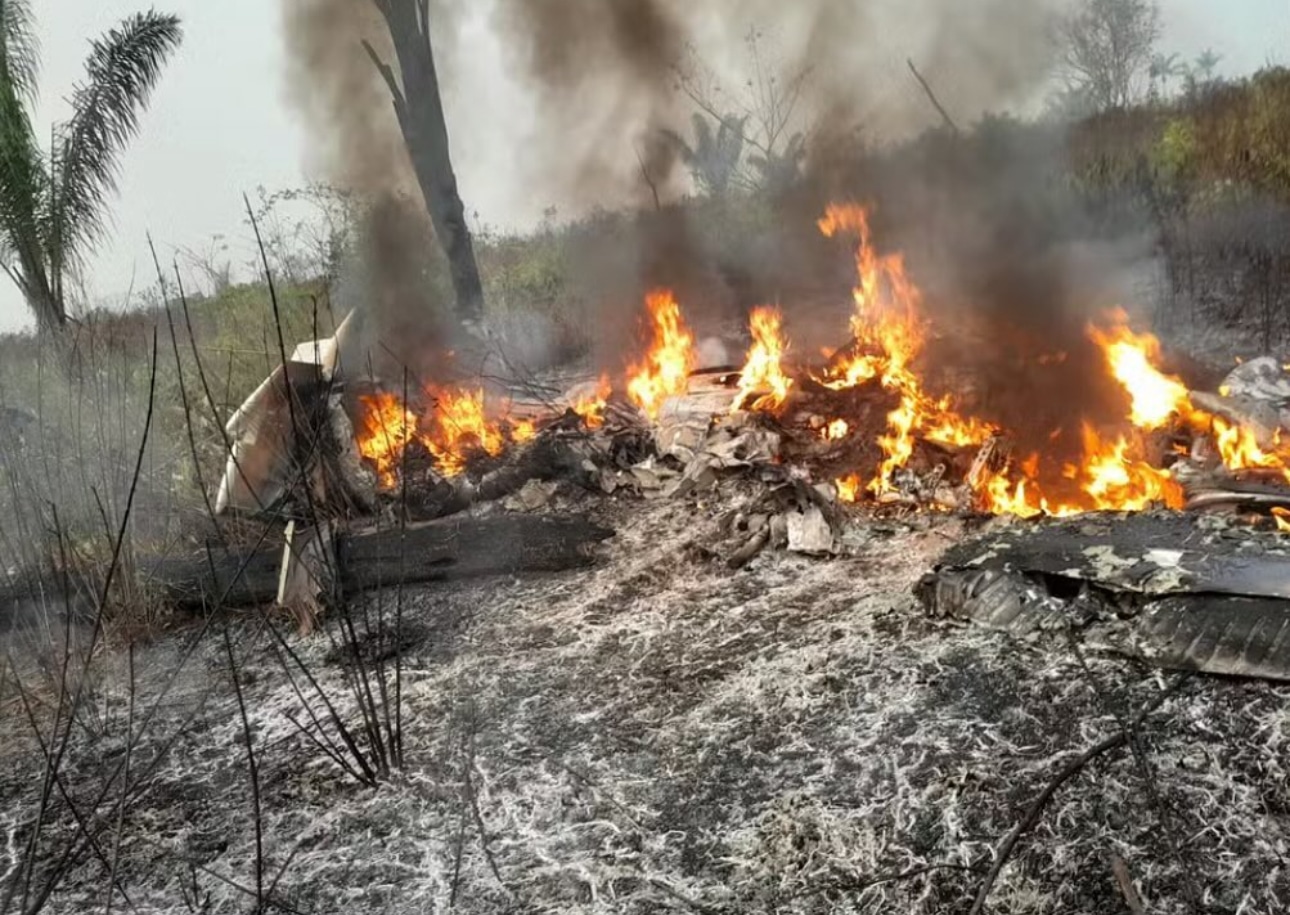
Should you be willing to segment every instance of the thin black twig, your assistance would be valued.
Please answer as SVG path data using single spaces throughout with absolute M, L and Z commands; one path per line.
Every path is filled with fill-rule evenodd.
M 1048 803 L 1062 786 L 1077 775 L 1093 760 L 1111 751 L 1126 746 L 1131 739 L 1131 732 L 1140 727 L 1147 717 L 1178 691 L 1187 680 L 1185 673 L 1145 705 L 1132 721 L 1128 730 L 1121 730 L 1086 750 L 1062 768 L 1032 803 L 1021 820 L 1000 842 L 995 852 L 993 865 L 981 884 L 968 915 L 980 915 L 999 876 L 1011 857 L 1019 840 L 1039 822 Z
M 223 628 L 223 642 L 229 666 L 230 679 L 233 685 L 246 748 L 247 763 L 254 820 L 255 850 L 255 887 L 258 912 L 263 912 L 265 906 L 264 873 L 263 820 L 258 766 L 254 748 L 254 740 L 240 680 L 239 671 L 227 621 Z
M 960 133 L 958 126 L 938 99 L 930 85 L 918 70 L 911 59 L 907 59 L 908 68 L 921 87 L 927 97 L 952 133 L 956 135 Z

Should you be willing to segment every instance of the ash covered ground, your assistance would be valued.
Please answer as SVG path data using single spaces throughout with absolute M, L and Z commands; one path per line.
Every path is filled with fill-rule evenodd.
M 708 557 L 703 544 L 723 500 L 600 500 L 594 511 L 617 531 L 594 569 L 566 574 L 409 589 L 404 596 L 405 771 L 373 790 L 345 775 L 297 725 L 303 704 L 278 663 L 261 619 L 250 614 L 229 622 L 259 768 L 264 887 L 278 912 L 968 912 L 995 848 L 1063 767 L 1108 736 L 1174 678 L 1091 648 L 1079 652 L 1060 634 L 1029 642 L 927 618 L 911 596 L 912 585 L 965 530 L 951 519 L 864 522 L 854 556 L 822 562 L 768 550 L 739 573 Z M 1137 727 L 1134 747 L 1101 755 L 1058 790 L 999 876 L 985 912 L 1132 912 L 1113 872 L 1130 875 L 1149 912 L 1278 912 L 1290 908 L 1290 688 L 1194 676 Z M 256 908 L 256 828 L 242 729 L 219 620 L 199 641 L 189 629 L 135 651 L 135 711 L 131 719 L 128 654 L 115 652 L 101 659 L 64 768 L 64 789 L 84 811 L 125 756 L 129 725 L 145 734 L 130 752 L 132 791 L 115 828 L 86 850 L 51 901 L 54 912 L 103 910 L 114 857 L 119 911 L 241 913 Z M 11 683 L 0 698 L 0 877 L 31 835 L 43 764 Z M 345 664 L 324 632 L 288 638 L 346 716 Z M 41 833 L 41 856 L 52 863 L 78 835 L 74 817 L 61 802 Z M 393 606 L 390 593 L 367 597 L 369 612 Z

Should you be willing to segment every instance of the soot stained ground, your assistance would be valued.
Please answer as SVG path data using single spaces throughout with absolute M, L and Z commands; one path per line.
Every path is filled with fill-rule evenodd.
M 301 705 L 258 618 L 233 620 L 233 636 L 259 764 L 264 884 L 282 910 L 316 912 L 966 912 L 989 867 L 992 850 L 1059 770 L 1163 689 L 1172 677 L 1088 648 L 1082 659 L 1060 633 L 1031 643 L 925 618 L 910 595 L 914 582 L 961 533 L 956 523 L 875 526 L 856 557 L 825 562 L 767 552 L 738 574 L 688 548 L 716 507 L 674 500 L 610 506 L 607 521 L 619 530 L 597 569 L 557 576 L 430 587 L 405 593 L 405 771 L 375 789 L 362 787 L 325 756 L 300 727 Z M 998 879 L 987 910 L 994 913 L 1128 911 L 1112 865 L 1121 860 L 1153 913 L 1197 911 L 1270 912 L 1290 907 L 1289 690 L 1260 683 L 1194 678 L 1136 729 L 1136 753 L 1120 749 L 1093 762 L 1057 794 Z M 172 636 L 136 653 L 136 708 L 149 708 L 178 671 L 131 763 L 138 786 L 123 810 L 117 878 L 135 912 L 247 912 L 255 902 L 256 840 L 244 742 L 221 636 L 211 632 L 185 660 L 185 635 Z M 86 805 L 124 754 L 129 690 L 121 658 L 105 660 L 92 687 L 95 713 L 77 730 L 66 775 L 68 795 Z M 5 696 L 0 774 L 0 834 L 25 842 L 42 770 L 19 709 Z M 343 682 L 354 667 L 323 633 L 291 641 L 345 717 L 355 715 Z M 86 849 L 54 901 L 59 912 L 104 907 L 104 863 Z M 41 842 L 51 857 L 78 835 L 65 806 Z M 391 607 L 389 594 L 369 597 L 369 613 Z

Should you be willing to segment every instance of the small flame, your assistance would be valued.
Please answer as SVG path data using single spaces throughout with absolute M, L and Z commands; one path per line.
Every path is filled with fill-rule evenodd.
M 863 482 L 859 476 L 854 474 L 835 481 L 839 500 L 845 503 L 854 503 L 858 502 L 864 486 Z
M 693 336 L 684 322 L 672 291 L 656 290 L 647 295 L 646 303 L 652 323 L 652 341 L 644 365 L 631 366 L 627 388 L 628 397 L 652 420 L 657 420 L 666 398 L 687 392 L 688 376 L 694 365 Z
M 582 418 L 588 429 L 596 430 L 603 427 L 608 400 L 612 393 L 612 385 L 607 374 L 603 374 L 599 377 L 594 393 L 586 394 L 577 397 L 571 407 L 574 412 Z
M 1271 512 L 1275 521 L 1279 532 L 1286 533 L 1290 533 L 1290 510 L 1279 506 L 1271 508 Z
M 840 441 L 846 438 L 850 431 L 849 423 L 842 419 L 837 419 L 828 423 L 822 431 L 822 437 L 827 441 Z
M 750 329 L 754 341 L 741 374 L 739 394 L 735 401 L 735 409 L 750 409 L 774 413 L 785 405 L 793 381 L 783 372 L 782 361 L 787 345 L 782 335 L 782 315 L 776 308 L 762 307 L 754 310 L 750 317 Z
M 382 392 L 358 397 L 364 411 L 357 441 L 359 453 L 375 465 L 380 485 L 385 488 L 393 488 L 397 483 L 397 471 L 404 449 L 417 435 L 417 416 L 394 395 Z

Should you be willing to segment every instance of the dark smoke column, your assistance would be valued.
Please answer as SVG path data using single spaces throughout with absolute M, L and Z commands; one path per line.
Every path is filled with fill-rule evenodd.
M 483 315 L 483 294 L 481 281 L 450 156 L 449 142 L 430 33 L 429 0 L 373 0 L 387 23 L 399 66 L 402 87 L 391 69 L 365 40 L 364 46 L 383 77 L 393 97 L 394 107 L 434 228 L 448 259 L 456 298 L 457 315 L 463 320 L 478 321 Z

